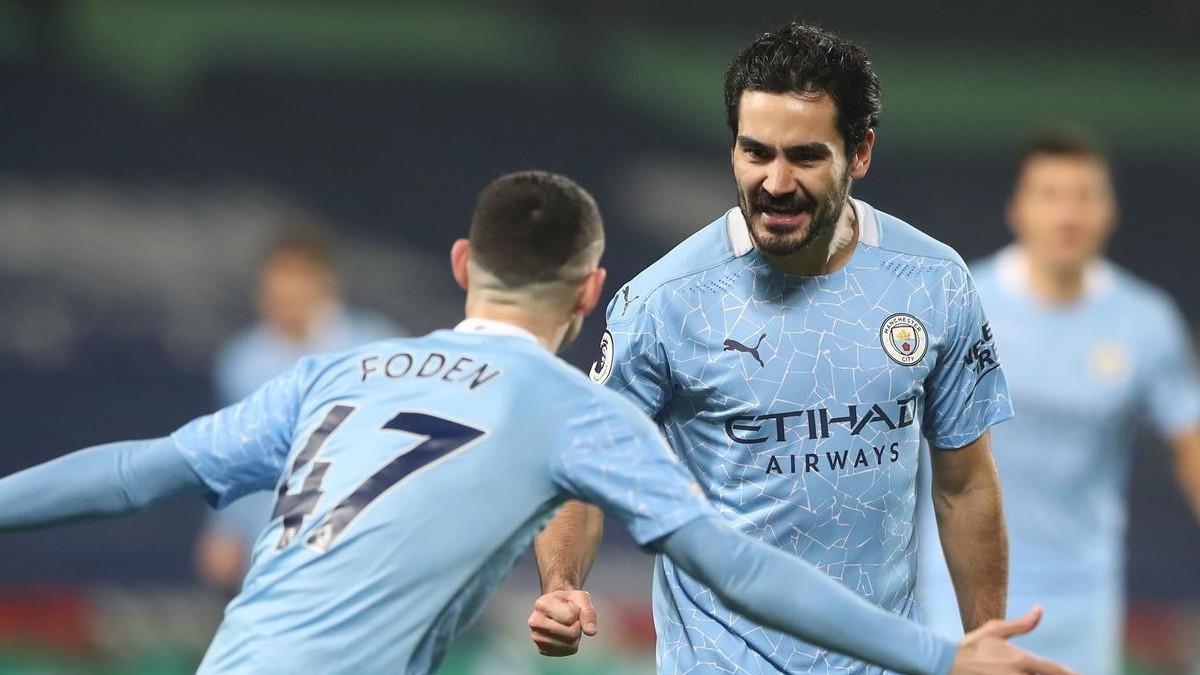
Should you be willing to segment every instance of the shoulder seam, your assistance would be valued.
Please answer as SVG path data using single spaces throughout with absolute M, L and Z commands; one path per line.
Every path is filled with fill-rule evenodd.
M 614 321 L 610 320 L 606 321 L 609 325 L 623 323 L 627 321 L 632 321 L 637 315 L 648 303 L 655 294 L 664 286 L 672 282 L 681 280 L 710 270 L 735 260 L 742 256 L 733 255 L 723 258 L 713 264 L 700 268 L 678 274 L 665 279 L 648 291 L 645 300 L 640 304 L 636 312 L 631 316 Z M 632 280 L 621 287 L 627 286 L 634 281 Z
M 862 244 L 865 246 L 870 246 L 879 250 L 898 254 L 943 261 L 953 264 L 963 270 L 969 272 L 969 268 L 965 261 L 953 257 L 924 253 L 918 253 L 905 251 L 880 245 Z M 961 257 L 955 252 L 955 256 Z

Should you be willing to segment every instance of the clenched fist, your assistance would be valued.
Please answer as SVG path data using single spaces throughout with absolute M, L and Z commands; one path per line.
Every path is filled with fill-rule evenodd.
M 597 615 L 588 592 L 583 591 L 555 591 L 538 597 L 528 621 L 532 639 L 541 655 L 558 657 L 573 655 L 578 651 L 582 635 L 593 636 L 597 634 Z

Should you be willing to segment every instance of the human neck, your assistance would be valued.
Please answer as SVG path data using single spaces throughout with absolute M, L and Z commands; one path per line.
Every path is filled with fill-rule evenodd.
M 534 335 L 542 346 L 554 354 L 561 348 L 568 329 L 568 323 L 557 322 L 552 318 L 547 318 L 543 314 L 515 304 L 504 304 L 475 299 L 469 296 L 466 307 L 466 319 L 484 319 L 508 324 L 525 330 Z
M 1052 303 L 1069 303 L 1077 300 L 1084 295 L 1086 288 L 1086 266 L 1070 267 L 1061 267 L 1039 262 L 1031 256 L 1027 256 L 1029 286 L 1034 295 L 1040 299 Z
M 848 199 L 834 227 L 793 254 L 782 256 L 777 256 L 760 252 L 774 267 L 786 273 L 803 276 L 818 276 L 830 274 L 844 267 L 852 255 L 860 234 L 858 219 L 852 203 Z

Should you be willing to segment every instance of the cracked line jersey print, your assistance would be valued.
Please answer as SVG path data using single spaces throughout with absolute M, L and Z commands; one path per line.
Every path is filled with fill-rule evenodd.
M 800 556 L 874 603 L 910 618 L 916 618 L 913 594 L 916 566 L 914 512 L 921 437 L 947 451 L 967 445 L 1013 414 L 994 340 L 966 266 L 951 248 L 861 201 L 853 200 L 861 238 L 847 265 L 828 276 L 804 277 L 780 273 L 755 251 L 744 217 L 736 207 L 685 241 L 621 289 L 607 308 L 608 325 L 591 378 L 627 396 L 654 418 L 722 515 L 744 532 Z M 725 608 L 714 595 L 658 556 L 654 575 L 654 609 L 660 673 L 880 672 L 876 669 L 757 626 Z M 803 588 L 780 588 L 780 593 L 803 593 Z

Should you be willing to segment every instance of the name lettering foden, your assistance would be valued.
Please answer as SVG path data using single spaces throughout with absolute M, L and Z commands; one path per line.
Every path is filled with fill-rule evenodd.
M 469 390 L 475 390 L 500 376 L 502 371 L 486 362 L 479 362 L 468 356 L 450 356 L 437 352 L 430 352 L 426 354 L 415 354 L 408 352 L 397 352 L 390 355 L 372 355 L 361 360 L 361 381 L 365 381 L 368 377 L 398 379 L 409 377 L 414 378 L 466 384 Z

